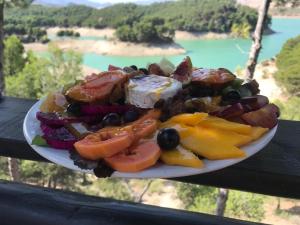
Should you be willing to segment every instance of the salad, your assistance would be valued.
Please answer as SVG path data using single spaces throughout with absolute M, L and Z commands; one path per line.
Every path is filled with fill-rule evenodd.
M 70 152 L 70 156 L 75 165 L 83 169 L 93 169 L 97 176 L 109 176 L 113 171 L 128 172 L 138 172 L 153 166 L 159 161 L 168 165 L 173 165 L 197 168 L 206 167 L 202 159 L 216 160 L 234 158 L 241 158 L 246 156 L 245 152 L 240 148 L 258 139 L 278 123 L 279 110 L 276 105 L 269 103 L 268 98 L 259 94 L 259 84 L 254 80 L 244 80 L 237 77 L 231 72 L 225 68 L 211 69 L 193 67 L 190 57 L 186 57 L 177 67 L 164 58 L 160 63 L 153 63 L 144 68 L 133 66 L 122 68 L 110 65 L 107 71 L 97 74 L 93 74 L 64 87 L 61 91 L 49 93 L 42 103 L 35 117 L 39 120 L 42 134 L 35 137 L 32 142 L 33 145 L 48 146 L 58 150 L 65 150 Z

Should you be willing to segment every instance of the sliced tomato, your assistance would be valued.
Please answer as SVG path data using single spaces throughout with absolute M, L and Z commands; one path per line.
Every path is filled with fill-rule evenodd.
M 127 127 L 126 129 L 118 130 L 114 129 L 110 130 L 109 129 L 99 132 L 88 135 L 83 139 L 75 143 L 74 146 L 78 153 L 83 157 L 87 159 L 95 160 L 114 155 L 124 150 L 130 146 L 134 140 L 133 136 L 133 132 L 131 128 Z
M 121 152 L 116 155 L 104 159 L 109 166 L 118 171 L 123 172 L 138 172 L 154 165 L 160 157 L 161 151 L 158 145 L 155 141 L 151 140 L 144 140 L 139 142 L 138 144 L 131 147 L 126 151 Z

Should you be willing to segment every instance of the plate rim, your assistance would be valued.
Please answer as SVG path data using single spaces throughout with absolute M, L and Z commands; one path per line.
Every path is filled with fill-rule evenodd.
M 274 128 L 271 129 L 259 139 L 250 143 L 240 148 L 246 152 L 246 157 L 240 158 L 220 160 L 213 160 L 203 159 L 204 167 L 199 169 L 190 167 L 178 166 L 167 165 L 162 163 L 158 163 L 154 166 L 142 171 L 135 173 L 127 173 L 115 171 L 110 177 L 131 178 L 135 178 L 139 179 L 148 178 L 171 178 L 198 175 L 215 171 L 223 169 L 236 164 L 252 156 L 263 149 L 272 139 L 276 133 L 278 127 L 278 123 Z M 30 121 L 30 117 L 34 114 L 35 122 L 41 123 L 36 119 L 35 115 L 42 101 L 42 99 L 36 102 L 27 112 L 23 122 L 23 133 L 26 140 L 33 150 L 40 155 L 50 161 L 56 164 L 72 170 L 88 173 L 93 173 L 93 171 L 91 170 L 82 169 L 73 164 L 73 162 L 68 156 L 67 160 L 72 161 L 72 166 L 67 166 L 61 162 L 57 159 L 50 156 L 43 150 L 55 150 L 55 148 L 44 147 L 33 145 L 31 144 L 32 138 L 27 129 L 28 124 L 34 121 Z M 175 170 L 188 170 L 188 173 L 182 173 L 170 175 L 166 175 L 162 174 L 157 176 L 146 175 L 148 171 L 151 175 L 151 170 L 156 169 L 160 167 L 167 169 L 170 168 Z M 223 163 L 222 165 L 215 168 L 209 168 L 204 166 L 211 162 L 212 163 Z M 260 147 L 251 151 L 250 155 L 246 148 L 250 148 L 260 143 Z M 55 151 L 67 151 L 67 150 L 57 150 Z

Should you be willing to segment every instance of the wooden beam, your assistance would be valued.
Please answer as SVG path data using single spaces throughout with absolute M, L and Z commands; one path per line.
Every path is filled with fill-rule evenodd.
M 55 224 L 60 225 L 126 225 L 140 224 L 147 225 L 217 225 L 253 225 L 257 223 L 243 221 L 204 214 L 171 209 L 121 201 L 84 195 L 81 194 L 50 189 L 10 182 L 0 180 L 0 199 L 1 225 L 14 225 L 18 224 L 27 225 L 51 225 Z
M 300 194 L 299 190 L 300 184 L 300 122 L 294 121 L 288 121 L 280 120 L 278 130 L 275 136 L 269 145 L 268 145 L 261 151 L 248 159 L 230 167 L 207 174 L 178 178 L 174 180 L 192 183 L 209 185 L 219 187 L 235 189 L 277 196 L 295 198 L 300 198 Z M 22 124 L 26 113 L 35 102 L 34 100 L 27 100 L 15 98 L 4 98 L 0 104 L 0 155 L 32 160 L 39 161 L 47 161 L 35 153 L 27 143 L 23 135 Z

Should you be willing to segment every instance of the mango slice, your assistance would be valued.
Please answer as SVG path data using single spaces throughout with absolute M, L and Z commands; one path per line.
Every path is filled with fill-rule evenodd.
M 166 151 L 162 151 L 162 153 L 160 157 L 161 161 L 169 165 L 174 165 L 190 167 L 197 168 L 201 168 L 204 166 L 203 161 L 198 158 L 195 154 L 179 145 L 176 149 Z
M 269 130 L 268 128 L 258 127 L 252 127 L 251 129 L 251 133 L 249 135 L 251 136 L 252 140 L 253 141 L 258 139 Z
M 184 147 L 199 155 L 211 160 L 216 160 L 234 158 L 238 158 L 246 156 L 245 152 L 235 146 L 233 146 L 231 142 L 225 140 L 221 140 L 214 134 L 215 133 L 205 129 L 199 130 L 198 128 L 190 127 L 186 127 L 178 131 L 181 139 L 180 142 Z
M 208 115 L 207 113 L 194 113 L 192 114 L 186 113 L 182 114 L 180 114 L 175 116 L 171 118 L 167 121 L 164 123 L 169 123 L 169 122 L 173 123 L 177 123 L 192 126 L 194 126 L 198 124 L 209 116 Z
M 199 125 L 206 127 L 216 128 L 224 130 L 224 132 L 229 131 L 238 132 L 236 133 L 243 134 L 251 134 L 252 130 L 252 127 L 249 125 L 241 124 L 229 121 L 226 120 L 221 118 L 210 116 L 208 117 L 207 117 L 200 122 Z
M 250 143 L 253 139 L 251 136 L 247 135 L 240 134 L 232 131 L 226 131 L 214 128 L 204 127 L 200 125 L 199 124 L 198 128 L 200 131 L 201 132 L 204 128 L 205 132 L 210 133 L 210 136 L 212 136 L 219 140 L 220 141 L 222 141 L 234 146 L 238 147 Z

